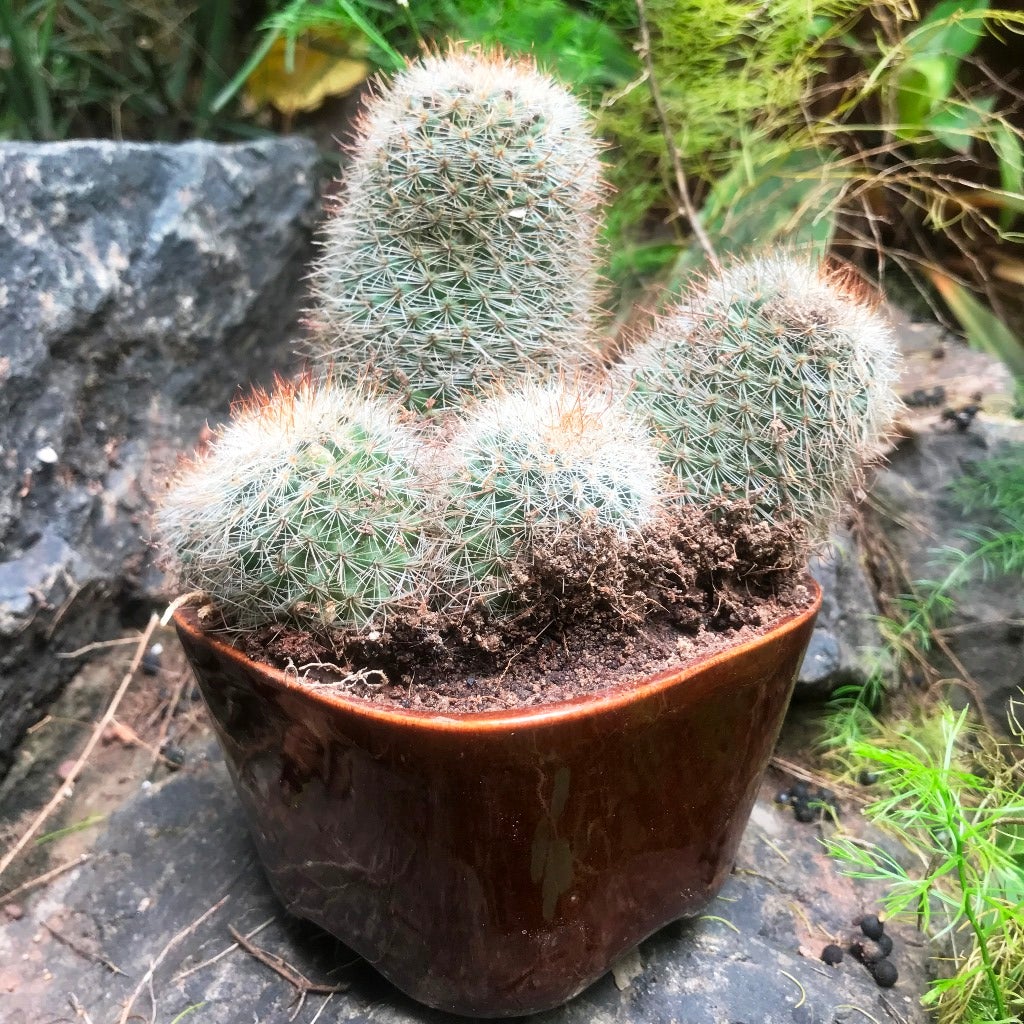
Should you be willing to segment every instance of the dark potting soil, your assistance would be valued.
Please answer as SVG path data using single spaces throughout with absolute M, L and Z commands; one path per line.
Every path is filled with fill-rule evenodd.
M 560 701 L 636 681 L 714 653 L 757 636 L 810 603 L 811 592 L 804 582 L 803 548 L 795 532 L 754 521 L 747 506 L 733 504 L 650 529 L 641 540 L 625 547 L 612 533 L 599 531 L 538 546 L 514 569 L 510 606 L 520 611 L 499 613 L 483 605 L 445 614 L 411 607 L 374 632 L 313 632 L 275 624 L 239 635 L 234 642 L 251 658 L 297 673 L 307 685 L 337 689 L 352 697 L 399 707 L 458 713 L 504 710 Z

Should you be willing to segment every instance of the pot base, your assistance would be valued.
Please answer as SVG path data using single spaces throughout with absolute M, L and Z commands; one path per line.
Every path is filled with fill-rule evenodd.
M 668 922 L 700 912 L 725 881 L 776 739 L 821 596 L 815 587 L 815 603 L 751 642 L 629 687 L 522 711 L 453 716 L 380 707 L 306 686 L 203 633 L 190 609 L 177 612 L 176 626 L 212 715 L 266 872 L 286 908 L 332 932 L 410 996 L 435 1008 L 469 1016 L 496 1017 L 535 1013 L 562 1004 L 604 974 L 618 958 Z

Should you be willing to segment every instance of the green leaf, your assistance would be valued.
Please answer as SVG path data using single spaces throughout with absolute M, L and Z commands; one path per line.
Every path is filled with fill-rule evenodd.
M 897 77 L 896 106 L 898 124 L 895 134 L 906 139 L 915 138 L 924 132 L 927 120 L 949 96 L 955 82 L 958 63 L 956 59 L 939 55 L 914 57 L 902 66 Z
M 998 357 L 1018 379 L 1024 381 L 1024 343 L 990 310 L 972 295 L 970 291 L 938 270 L 930 269 L 927 274 L 961 326 L 969 345 L 978 350 Z
M 998 121 L 992 128 L 989 139 L 990 144 L 997 157 L 1002 191 L 1019 196 L 1024 204 L 1024 150 L 1020 137 L 1016 131 L 1003 121 Z M 1000 212 L 999 221 L 1000 228 L 1005 231 L 1011 227 L 1015 214 L 1013 208 L 1007 207 Z
M 799 149 L 791 152 L 773 151 L 754 156 L 749 163 L 740 159 L 732 169 L 716 182 L 700 214 L 703 225 L 719 254 L 737 255 L 781 243 L 821 257 L 826 255 L 835 227 L 835 203 L 842 191 L 843 180 L 831 167 L 838 154 L 833 150 Z M 700 250 L 693 246 L 681 254 L 672 273 L 671 286 L 675 287 L 704 261 Z
M 984 19 L 979 17 L 964 19 L 963 14 L 978 15 L 989 10 L 989 0 L 947 0 L 937 5 L 921 22 L 919 27 L 907 40 L 914 54 L 944 55 L 955 59 L 955 65 L 973 52 L 986 32 Z
M 984 122 L 990 115 L 995 102 L 994 95 L 965 103 L 945 103 L 927 119 L 927 127 L 941 143 L 948 148 L 965 155 L 970 151 L 972 144 L 977 137 Z

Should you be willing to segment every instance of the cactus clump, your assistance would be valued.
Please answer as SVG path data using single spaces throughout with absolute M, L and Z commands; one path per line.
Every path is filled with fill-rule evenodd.
M 481 597 L 499 605 L 507 600 L 513 563 L 529 556 L 533 543 L 556 540 L 570 533 L 581 538 L 589 527 L 609 531 L 626 542 L 655 520 L 661 511 L 666 474 L 660 464 L 657 450 L 642 427 L 628 416 L 621 404 L 595 390 L 571 389 L 559 384 L 534 385 L 484 401 L 467 416 L 444 453 L 444 481 L 440 489 L 445 535 L 439 560 L 442 591 L 457 605 Z
M 365 110 L 346 177 L 344 200 L 327 223 L 322 253 L 313 274 L 315 305 L 310 317 L 315 354 L 342 374 L 363 377 L 367 372 L 418 410 L 456 405 L 467 390 L 478 393 L 500 378 L 533 376 L 589 358 L 597 295 L 598 209 L 604 192 L 597 149 L 584 108 L 562 87 L 537 71 L 532 62 L 473 51 L 454 51 L 448 56 L 430 56 L 406 68 Z
M 887 323 L 858 295 L 848 279 L 809 262 L 780 253 L 739 264 L 708 283 L 702 291 L 667 314 L 618 371 L 631 382 L 630 405 L 647 418 L 660 439 L 664 458 L 678 478 L 685 500 L 703 504 L 718 496 L 750 501 L 759 515 L 767 521 L 790 520 L 801 528 L 809 542 L 822 537 L 837 514 L 841 501 L 858 480 L 861 468 L 888 428 L 898 404 L 893 388 L 896 376 L 895 349 Z
M 414 442 L 388 405 L 326 383 L 318 384 L 307 378 L 290 385 L 281 384 L 273 396 L 258 391 L 215 438 L 209 452 L 187 467 L 163 503 L 158 522 L 183 586 L 207 593 L 232 626 L 246 628 L 277 621 L 334 627 L 361 627 L 375 621 L 419 584 L 424 500 L 418 481 Z

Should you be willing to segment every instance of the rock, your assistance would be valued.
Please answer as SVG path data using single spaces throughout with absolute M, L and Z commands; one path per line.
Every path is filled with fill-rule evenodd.
M 985 412 L 998 415 L 1010 414 L 1015 404 L 1015 383 L 1012 374 L 1003 362 L 989 354 L 973 350 L 939 324 L 932 322 L 910 322 L 900 311 L 893 311 L 892 320 L 903 361 L 899 389 L 905 401 L 910 399 L 905 414 L 907 421 L 915 425 L 934 421 L 944 408 L 957 408 L 977 402 Z M 938 401 L 934 404 L 929 400 L 934 396 Z M 919 405 L 915 399 L 926 399 Z
M 398 992 L 342 944 L 318 929 L 288 917 L 274 898 L 259 867 L 227 771 L 215 750 L 191 749 L 188 769 L 133 795 L 108 820 L 94 842 L 89 860 L 28 897 L 23 918 L 0 926 L 0 963 L 8 964 L 4 1011 L 7 1024 L 66 1018 L 72 992 L 92 1021 L 116 1021 L 132 991 L 139 991 L 132 1011 L 149 1019 L 151 990 L 158 1003 L 157 1020 L 169 1021 L 200 1002 L 203 1024 L 244 1024 L 290 1020 L 297 994 L 282 978 L 231 944 L 229 924 L 318 984 L 347 984 L 347 990 L 333 993 L 322 1019 L 381 1024 L 456 1024 L 456 1018 L 421 1007 Z M 889 925 L 900 938 L 899 984 L 883 998 L 870 974 L 852 959 L 826 970 L 818 959 L 824 937 L 846 933 L 854 917 L 879 901 L 878 889 L 842 876 L 822 848 L 816 830 L 798 827 L 771 803 L 765 787 L 746 833 L 736 870 L 703 916 L 662 929 L 571 1003 L 535 1018 L 548 1024 L 628 1024 L 684 1020 L 689 1024 L 802 1021 L 821 1024 L 872 1017 L 922 1024 L 929 1018 L 917 1001 L 926 988 L 925 947 L 909 925 Z M 297 1020 L 311 1022 L 329 996 L 310 994 Z M 151 987 L 140 982 L 160 955 Z M 113 974 L 102 962 L 113 964 L 128 976 Z
M 841 529 L 835 532 L 823 554 L 811 560 L 810 571 L 822 588 L 823 596 L 821 610 L 798 676 L 795 692 L 796 699 L 826 699 L 837 687 L 850 685 L 862 686 L 874 672 L 887 672 L 889 661 L 875 617 L 878 613 L 873 588 L 854 538 L 847 530 Z
M 823 554 L 811 561 L 810 570 L 822 587 L 823 601 L 817 624 L 799 674 L 795 692 L 795 699 L 825 700 L 839 686 L 862 686 L 874 672 L 888 678 L 892 672 L 892 661 L 875 620 L 879 611 L 872 582 L 866 572 L 863 554 L 848 530 L 836 530 Z M 911 435 L 936 433 L 945 437 L 957 432 L 956 416 L 965 408 L 980 408 L 982 419 L 1008 412 L 1015 406 L 1015 383 L 1005 364 L 985 353 L 973 351 L 937 322 L 912 322 L 898 310 L 891 310 L 891 317 L 903 361 L 899 391 L 910 403 L 901 416 L 900 432 Z M 940 546 L 964 525 L 955 519 L 949 523 L 927 525 L 948 530 L 934 535 L 930 546 Z M 892 476 L 882 469 L 878 485 L 881 490 L 892 485 Z M 968 431 L 973 430 L 974 415 L 961 417 Z M 893 469 L 901 456 L 894 455 Z
M 974 532 L 1000 528 L 999 515 L 982 507 L 966 515 L 952 485 L 981 461 L 1008 455 L 1024 467 L 1024 422 L 980 414 L 965 433 L 939 420 L 923 426 L 899 446 L 875 481 L 872 522 L 892 546 L 897 564 L 911 581 L 944 579 L 951 568 L 941 549 L 951 547 L 969 551 L 973 544 L 962 535 L 967 528 Z M 1006 730 L 1008 701 L 1020 697 L 1024 683 L 1024 647 L 1018 627 L 1024 620 L 1024 595 L 1020 573 L 985 577 L 977 566 L 964 583 L 950 592 L 955 605 L 944 635 L 949 648 L 977 686 L 990 727 Z M 962 669 L 949 662 L 941 650 L 934 649 L 928 654 L 944 678 L 960 678 Z M 894 593 L 906 592 L 906 585 L 895 570 L 889 589 Z
M 316 148 L 303 140 L 276 140 L 231 146 L 209 144 L 151 145 L 86 142 L 46 144 L 0 143 L 0 426 L 0 774 L 16 741 L 75 669 L 76 662 L 55 655 L 114 634 L 122 615 L 159 593 L 160 580 L 143 533 L 155 486 L 180 449 L 191 449 L 206 418 L 220 416 L 240 385 L 289 367 L 288 342 L 316 209 Z

